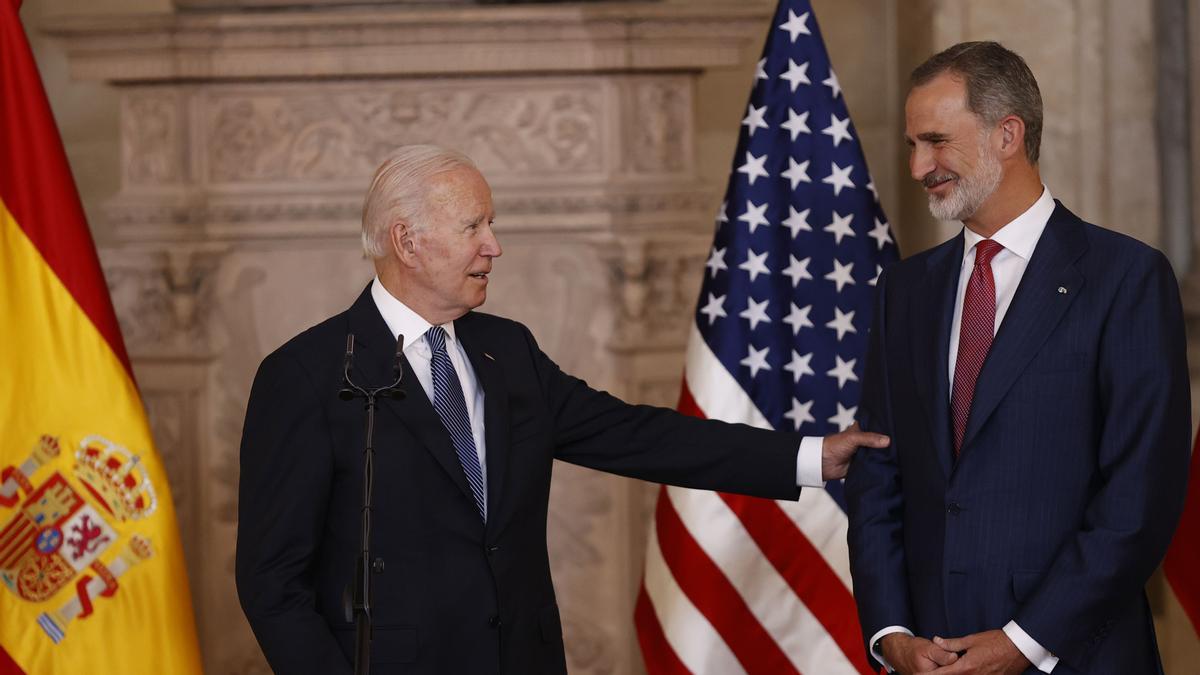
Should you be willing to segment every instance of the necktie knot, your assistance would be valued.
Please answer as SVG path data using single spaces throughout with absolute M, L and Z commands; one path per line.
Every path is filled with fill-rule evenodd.
M 975 265 L 980 266 L 988 266 L 992 260 L 998 253 L 1004 249 L 1002 245 L 990 239 L 984 239 L 977 243 L 975 247 L 976 250 Z
M 426 339 L 430 347 L 432 352 L 444 351 L 446 343 L 446 334 L 445 329 L 440 326 L 432 326 L 426 333 Z

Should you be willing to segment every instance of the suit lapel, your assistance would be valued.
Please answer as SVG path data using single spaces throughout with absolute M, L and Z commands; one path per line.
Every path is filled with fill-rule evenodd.
M 980 373 L 963 441 L 962 453 L 966 454 L 972 441 L 1016 380 L 1026 368 L 1082 289 L 1084 278 L 1073 265 L 1086 248 L 1086 241 L 1078 218 L 1059 203 L 1054 210 L 1027 266 Z
M 487 465 L 489 527 L 495 522 L 507 472 L 509 453 L 509 417 L 507 389 L 502 371 L 495 355 L 485 350 L 481 335 L 477 332 L 473 314 L 469 313 L 455 322 L 456 332 L 468 356 L 484 395 L 484 422 Z
M 950 331 L 963 252 L 963 234 L 956 236 L 930 255 L 923 284 L 911 297 L 909 310 L 913 321 L 913 364 L 919 400 L 925 409 L 936 454 L 945 474 L 949 476 L 952 466 L 952 458 L 949 413 L 948 363 L 947 359 Z
M 402 387 L 407 394 L 403 399 L 385 398 L 378 406 L 397 416 L 407 429 L 436 460 L 467 497 L 474 498 L 450 438 L 427 395 L 412 371 L 407 359 L 402 359 L 404 374 Z M 374 387 L 383 386 L 392 381 L 396 344 L 386 323 L 376 307 L 369 286 L 350 309 L 350 329 L 355 335 L 355 376 L 359 385 Z M 382 452 L 407 451 L 407 448 L 393 448 L 383 445 L 390 440 L 376 436 L 376 448 Z M 406 335 L 406 340 L 416 339 Z

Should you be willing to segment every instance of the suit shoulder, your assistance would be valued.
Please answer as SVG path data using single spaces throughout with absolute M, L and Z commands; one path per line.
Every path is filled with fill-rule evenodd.
M 897 261 L 886 267 L 884 271 L 891 283 L 904 285 L 922 278 L 928 271 L 933 261 L 953 254 L 953 250 L 959 237 L 954 237 L 938 245 Z
M 1135 256 L 1156 257 L 1162 255 L 1158 249 L 1132 236 L 1081 220 L 1079 221 L 1090 244 L 1099 248 L 1114 251 L 1118 251 L 1127 256 Z
M 472 311 L 454 322 L 460 329 L 487 336 L 489 340 L 526 339 L 532 332 L 523 324 L 515 320 L 500 316 L 482 312 Z
M 1087 241 L 1088 254 L 1092 262 L 1110 275 L 1116 270 L 1137 271 L 1161 270 L 1173 274 L 1170 263 L 1164 254 L 1156 248 L 1131 236 L 1097 225 L 1079 220 L 1081 230 Z
M 275 363 L 297 362 L 305 365 L 316 355 L 340 354 L 344 351 L 348 326 L 347 311 L 343 311 L 308 328 L 291 338 L 267 355 L 263 360 L 261 368 Z

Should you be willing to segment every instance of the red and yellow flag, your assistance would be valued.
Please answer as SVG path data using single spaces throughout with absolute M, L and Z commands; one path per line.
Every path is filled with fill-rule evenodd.
M 188 583 L 167 476 L 157 454 L 87 224 L 18 13 L 19 0 L 0 0 L 0 674 L 199 673 L 201 669 Z

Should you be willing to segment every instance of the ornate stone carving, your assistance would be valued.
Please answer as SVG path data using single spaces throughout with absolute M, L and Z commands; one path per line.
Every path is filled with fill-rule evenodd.
M 204 98 L 206 145 L 212 148 L 207 178 L 212 183 L 263 183 L 345 181 L 361 189 L 377 165 L 398 143 L 425 141 L 456 147 L 471 155 L 486 174 L 554 175 L 596 172 L 602 168 L 599 113 L 602 95 L 594 88 L 578 85 L 540 86 L 524 91 L 493 85 L 388 83 L 383 85 L 340 87 L 332 90 L 227 91 Z
M 672 79 L 639 80 L 634 86 L 632 118 L 626 121 L 627 145 L 635 171 L 642 173 L 662 173 L 688 171 L 693 165 L 691 146 L 692 132 L 690 128 L 692 109 L 690 82 L 682 78 Z
M 104 250 L 102 258 L 109 289 L 128 350 L 135 356 L 175 354 L 192 357 L 207 350 L 207 341 L 203 322 L 197 319 L 210 307 L 210 280 L 219 262 L 221 247 L 208 245 L 187 247 L 178 246 L 157 250 Z
M 693 238 L 670 241 L 640 241 L 636 239 L 622 240 L 607 252 L 617 312 L 617 320 L 610 347 L 617 352 L 634 352 L 666 348 L 682 348 L 695 305 L 695 291 L 699 279 L 697 275 L 703 264 L 705 242 Z
M 124 183 L 125 187 L 159 186 L 179 182 L 184 167 L 180 145 L 181 139 L 180 99 L 176 92 L 148 90 L 129 94 L 122 99 L 121 132 L 123 156 Z

